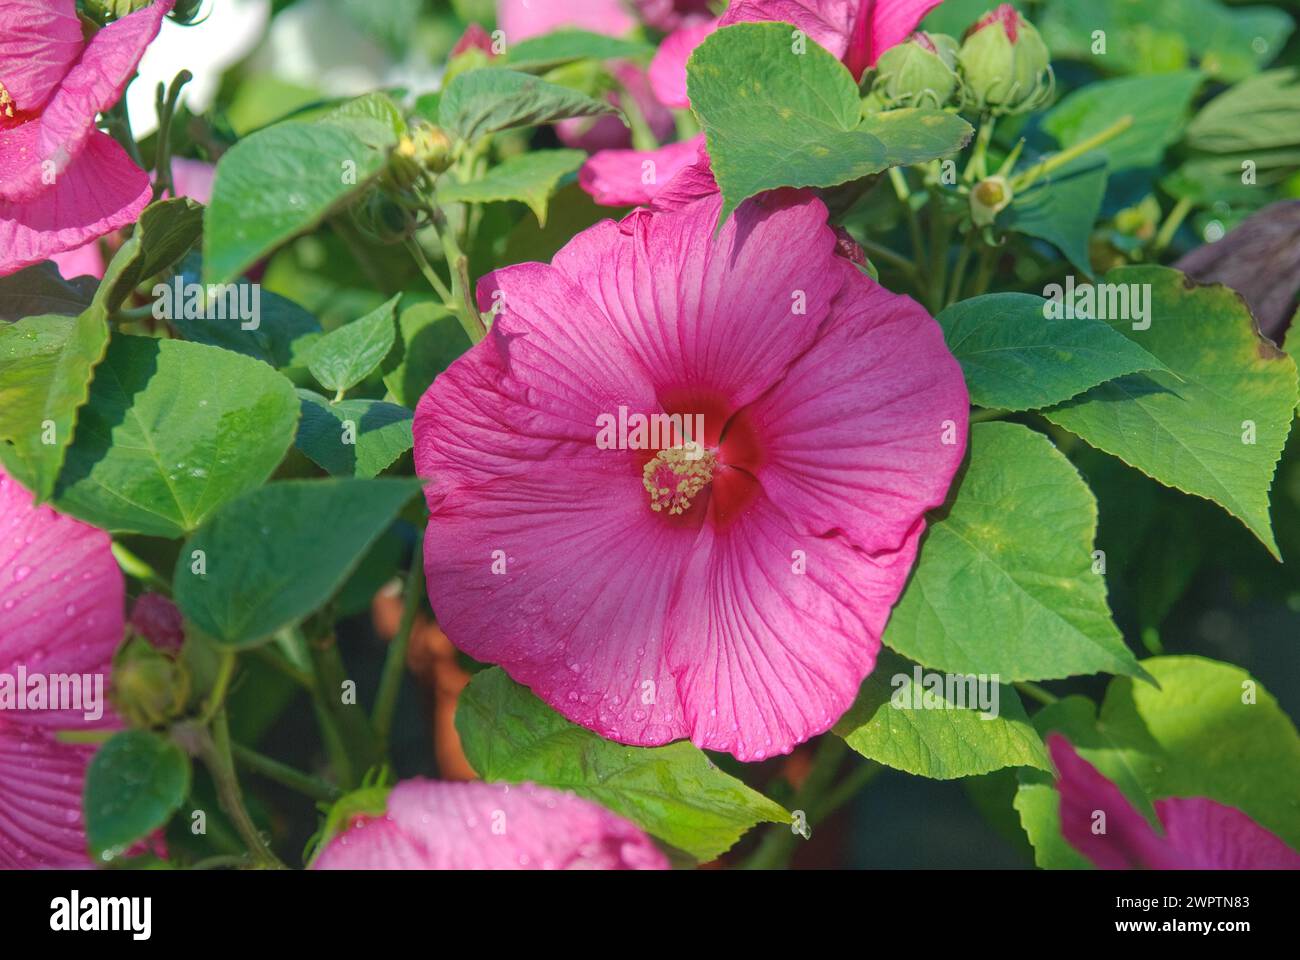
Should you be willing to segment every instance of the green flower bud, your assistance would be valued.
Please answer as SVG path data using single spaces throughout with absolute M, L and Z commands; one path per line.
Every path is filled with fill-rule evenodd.
M 191 686 L 189 674 L 183 663 L 172 655 L 156 648 L 143 636 L 131 636 L 114 656 L 110 697 L 116 711 L 134 727 L 153 728 L 165 725 L 183 714 L 190 695 Z
M 1009 205 L 1014 195 L 1008 180 L 1001 176 L 992 176 L 981 181 L 975 185 L 970 194 L 970 206 L 972 219 L 975 225 L 980 227 L 990 225 L 994 220 L 999 212 Z
M 887 109 L 914 107 L 940 108 L 947 104 L 957 87 L 958 79 L 955 69 L 956 40 L 941 34 L 931 35 L 918 31 L 906 41 L 885 51 L 878 60 L 872 92 Z
M 1035 28 L 1010 5 L 1005 3 L 983 17 L 968 30 L 958 53 L 965 97 L 971 106 L 996 114 L 1010 114 L 1028 112 L 1042 106 L 1050 99 L 1054 86 L 1049 52 Z
M 367 238 L 384 245 L 399 243 L 412 236 L 416 228 L 416 215 L 399 200 L 405 195 L 400 192 L 395 196 L 378 189 L 371 192 L 350 210 L 350 214 L 355 225 Z
M 450 167 L 452 159 L 452 140 L 443 130 L 422 120 L 414 120 L 400 139 L 390 158 L 387 174 L 391 185 L 398 191 L 407 190 L 416 183 L 425 172 L 440 174 Z

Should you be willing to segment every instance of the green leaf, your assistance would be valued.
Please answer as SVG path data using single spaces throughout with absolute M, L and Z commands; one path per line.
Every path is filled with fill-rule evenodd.
M 560 789 L 570 790 L 630 819 L 661 840 L 705 862 L 729 849 L 749 828 L 760 822 L 789 823 L 790 815 L 782 807 L 716 768 L 705 754 L 686 741 L 650 748 L 619 745 L 565 719 L 496 667 L 476 674 L 461 695 L 456 720 L 466 757 L 485 781 L 532 782 Z
M 118 250 L 106 271 L 104 279 L 96 298 L 110 313 L 117 310 L 139 284 L 161 273 L 181 260 L 197 242 L 203 229 L 204 207 L 187 197 L 157 202 L 145 209 L 135 226 L 131 236 Z
M 1186 141 L 1191 148 L 1216 153 L 1265 150 L 1300 145 L 1300 69 L 1286 68 L 1262 73 L 1231 87 L 1206 104 L 1188 125 Z
M 363 106 L 355 113 L 344 113 L 337 121 L 284 121 L 241 140 L 223 156 L 217 167 L 212 199 L 206 213 L 203 248 L 203 265 L 206 282 L 217 283 L 233 280 L 284 242 L 313 228 L 365 190 L 387 165 L 387 152 L 397 141 L 397 136 Z
M 0 324 L 0 442 L 0 457 L 10 471 L 42 501 L 51 496 L 77 425 L 77 413 L 89 396 L 92 371 L 103 357 L 109 341 L 109 330 L 103 310 L 92 305 L 77 317 L 35 316 L 10 324 Z
M 448 183 L 438 188 L 439 199 L 446 202 L 481 203 L 505 201 L 522 201 L 532 210 L 541 226 L 545 227 L 548 201 L 562 179 L 577 170 L 586 158 L 586 153 L 576 150 L 544 150 L 521 154 L 510 158 L 490 170 L 481 179 L 466 183 Z
M 344 400 L 333 403 L 310 390 L 298 389 L 302 405 L 302 417 L 295 443 L 297 448 L 332 476 L 375 477 L 413 446 L 412 424 L 413 414 L 408 408 L 396 404 L 366 399 Z
M 1153 372 L 1116 379 L 1044 413 L 1048 419 L 1166 485 L 1214 501 L 1243 522 L 1277 557 L 1277 549 L 1269 518 L 1268 490 L 1290 428 L 1297 401 L 1297 370 L 1294 362 L 1256 332 L 1254 321 L 1238 294 L 1223 285 L 1196 286 L 1171 267 L 1121 267 L 1105 275 L 1106 284 L 1150 285 L 1149 329 L 1134 330 L 1130 319 L 1115 317 L 1105 319 L 1114 329 L 1160 359 L 1172 373 Z M 1254 443 L 1245 442 L 1249 424 L 1253 424 Z
M 835 726 L 833 731 L 865 757 L 906 772 L 935 779 L 950 779 L 978 775 L 1006 767 L 1029 766 L 1050 770 L 1047 754 L 1012 687 L 980 682 L 978 677 L 954 677 L 950 686 L 942 673 L 923 673 L 920 685 L 916 681 L 917 666 L 883 649 L 874 669 L 865 681 L 854 704 Z M 938 682 L 938 690 L 927 686 Z
M 1166 149 L 1180 139 L 1192 100 L 1205 78 L 1198 70 L 1101 81 L 1084 85 L 1062 99 L 1043 119 L 1042 126 L 1065 149 L 1105 130 L 1124 114 L 1133 116 L 1133 125 L 1095 150 L 1106 157 L 1111 174 L 1133 168 L 1152 167 L 1159 164 Z
M 67 280 L 63 279 L 56 264 L 46 261 L 0 279 L 0 322 L 13 321 L 40 315 L 76 316 L 83 312 L 92 301 L 99 282 L 94 278 L 85 276 Z
M 654 47 L 641 42 L 602 35 L 583 30 L 565 29 L 530 38 L 511 46 L 503 64 L 511 69 L 526 72 L 540 72 L 570 61 L 589 59 L 601 61 L 639 59 L 648 59 L 654 52 Z
M 290 382 L 264 364 L 221 349 L 187 342 L 118 334 L 98 368 L 54 497 L 59 508 L 103 529 L 173 538 L 193 532 L 218 505 L 267 480 L 291 445 L 299 407 Z
M 1300 741 L 1294 725 L 1272 696 L 1240 667 L 1197 657 L 1156 657 L 1141 662 L 1160 686 L 1119 678 L 1111 682 L 1098 715 L 1090 700 L 1070 697 L 1039 712 L 1034 719 L 1041 733 L 1060 732 L 1154 824 L 1153 802 L 1166 797 L 1206 797 L 1239 809 L 1293 846 L 1300 846 L 1300 809 L 1295 802 L 1295 784 L 1300 781 Z M 1059 836 L 1058 796 L 1050 778 L 1021 770 L 1022 782 L 1016 804 L 1041 866 L 1079 866 L 1084 862 Z
M 910 581 L 887 626 L 884 643 L 929 668 L 963 674 L 995 674 L 1003 682 L 1057 678 L 1100 672 L 1142 674 L 1110 617 L 1103 577 L 1092 570 L 1097 511 L 1093 496 L 1071 463 L 1042 435 L 1014 423 L 982 423 L 970 430 L 970 461 L 951 504 L 929 530 Z
M 1137 371 L 1166 369 L 1162 362 L 1100 320 L 1047 315 L 1049 301 L 1030 294 L 996 293 L 953 304 L 937 316 L 949 348 L 962 367 L 973 404 L 985 407 L 1015 411 L 1041 408 L 1069 399 L 1100 383 Z
M 93 757 L 87 771 L 84 789 L 85 820 L 87 841 L 93 853 L 109 860 L 164 825 L 181 806 L 190 790 L 191 772 L 189 759 L 177 744 L 155 733 L 130 729 L 116 734 Z
M 525 73 L 496 68 L 470 70 L 456 76 L 443 92 L 439 102 L 439 125 L 461 139 L 472 142 L 486 135 L 508 129 L 552 123 L 565 118 L 595 116 L 619 113 L 610 103 L 594 99 L 565 87 L 549 83 Z
M 688 64 L 688 90 L 692 105 L 705 131 L 714 172 L 725 199 L 720 223 L 746 198 L 777 187 L 833 186 L 859 179 L 897 165 L 916 164 L 957 152 L 969 141 L 974 130 L 957 115 L 933 110 L 901 110 L 862 118 L 859 90 L 848 70 L 832 55 L 810 40 L 804 53 L 793 52 L 790 25 L 775 23 L 740 23 L 715 32 L 694 51 Z
M 400 312 L 398 324 L 401 335 L 397 349 L 390 353 L 384 364 L 384 383 L 397 401 L 408 408 L 414 409 L 435 378 L 471 346 L 458 320 L 439 304 L 426 302 L 413 304 Z
M 194 316 L 178 316 L 169 322 L 188 340 L 229 350 L 261 361 L 277 368 L 305 366 L 305 351 L 322 336 L 321 326 L 314 316 L 293 301 L 260 288 L 260 306 L 257 329 L 245 330 L 238 319 L 223 319 L 197 312 Z M 242 287 L 250 281 L 241 281 L 238 286 Z
M 1003 228 L 1045 240 L 1057 247 L 1077 268 L 1090 277 L 1093 273 L 1089 253 L 1089 241 L 1104 198 L 1107 180 L 1107 166 L 1093 152 L 1038 180 L 1025 191 L 1016 195 L 1009 206 L 999 215 L 998 222 Z
M 416 480 L 358 478 L 279 482 L 257 489 L 225 505 L 185 544 L 178 559 L 174 579 L 175 601 L 187 618 L 220 643 L 241 648 L 254 646 L 319 609 L 339 588 L 420 485 Z
M 398 294 L 370 313 L 327 334 L 314 342 L 306 351 L 303 357 L 312 375 L 327 389 L 344 392 L 363 380 L 382 363 L 392 349 L 396 339 L 394 312 L 402 295 Z

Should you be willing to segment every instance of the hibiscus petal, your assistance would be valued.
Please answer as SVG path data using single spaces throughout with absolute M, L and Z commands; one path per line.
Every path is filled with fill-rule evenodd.
M 960 367 L 947 349 L 940 327 L 912 299 L 890 293 L 845 262 L 835 264 L 845 280 L 818 341 L 792 365 L 781 384 L 747 411 L 765 452 L 759 479 L 768 494 L 811 535 L 842 529 L 853 545 L 871 554 L 896 550 L 914 531 L 926 511 L 941 505 L 965 452 L 969 399 Z
M 13 724 L 0 714 L 0 869 L 63 868 L 90 867 L 82 821 L 82 790 L 87 766 L 95 750 L 94 746 L 62 744 L 49 733 Z
M 673 591 L 699 532 L 688 524 L 676 524 L 651 511 L 633 451 L 599 451 L 607 468 L 576 470 L 563 461 L 537 461 L 525 475 L 504 477 L 449 496 L 432 511 L 424 549 L 429 596 L 442 628 L 456 645 L 477 659 L 498 664 L 567 718 L 620 742 L 655 746 L 686 735 L 673 678 L 666 668 L 662 649 Z M 642 703 L 647 689 L 653 693 L 652 703 Z
M 761 496 L 738 521 L 721 527 L 705 525 L 705 539 L 693 553 L 672 610 L 667 646 L 669 666 L 676 676 L 692 741 L 702 748 L 726 751 L 747 762 L 789 752 L 795 745 L 829 728 L 853 702 L 863 679 L 874 666 L 884 625 L 910 571 L 920 531 L 896 553 L 869 558 L 837 536 L 814 537 L 801 532 L 771 500 Z
M 608 457 L 596 447 L 599 416 L 625 407 L 642 412 L 654 412 L 654 394 L 634 355 L 584 291 L 551 266 L 522 263 L 482 277 L 478 291 L 482 309 L 499 308 L 488 337 L 440 375 L 417 406 L 414 424 L 417 474 L 435 481 L 428 493 L 431 506 L 451 487 L 476 483 L 496 476 L 526 472 L 541 460 L 587 461 L 604 470 Z
M 940 4 L 943 0 L 867 0 L 864 12 L 858 22 L 845 57 L 846 64 L 856 79 L 860 78 L 865 69 L 874 65 L 885 51 L 901 43 L 913 32 L 928 13 Z
M 362 819 L 330 843 L 315 863 L 315 869 L 668 869 L 667 859 L 638 827 L 593 803 L 569 794 L 529 784 L 511 785 L 476 782 L 449 783 L 417 779 L 399 782 L 389 795 L 387 817 Z
M 1123 795 L 1118 787 L 1081 756 L 1063 736 L 1056 734 L 1048 737 L 1048 746 L 1057 771 L 1060 800 L 1059 814 L 1062 834 L 1069 843 L 1098 867 L 1104 869 L 1182 869 L 1189 865 L 1169 845 Z M 1094 833 L 1104 822 L 1104 832 Z
M 722 200 L 718 194 L 669 214 L 633 213 L 618 227 L 610 222 L 581 233 L 555 256 L 554 265 L 587 291 L 621 333 L 649 372 L 660 399 L 684 386 L 713 395 L 726 409 L 735 410 L 759 397 L 811 343 L 843 278 L 833 263 L 835 235 L 827 225 L 827 210 L 821 202 L 790 191 L 744 203 L 714 237 Z
M 84 43 L 81 25 L 76 13 L 75 0 L 0 0 L 0 84 L 12 99 L 11 108 L 24 113 L 34 113 L 42 108 L 79 55 Z M 6 112 L 0 106 L 0 116 Z
M 848 48 L 853 27 L 861 6 L 876 0 L 734 0 L 720 20 L 720 26 L 749 22 L 787 22 L 798 28 L 839 59 L 843 59 Z
M 63 252 L 74 250 L 90 241 L 135 221 L 151 199 L 152 189 L 148 175 L 133 164 L 121 146 L 105 134 L 96 132 L 75 162 L 57 178 L 56 182 L 31 200 L 22 202 L 0 201 L 0 277 Z
M 1169 844 L 1183 855 L 1185 866 L 1190 869 L 1300 869 L 1300 855 L 1280 838 L 1257 823 L 1242 811 L 1207 798 L 1169 798 L 1155 802 L 1155 808 L 1164 828 Z
M 122 638 L 124 627 L 124 579 L 111 553 L 108 534 L 58 513 L 47 506 L 34 507 L 31 494 L 0 469 L 0 647 L 0 672 L 13 675 L 19 663 L 30 673 L 107 674 L 114 651 Z M 60 728 L 87 726 L 82 710 L 23 712 L 22 722 Z
M 690 140 L 671 144 L 652 151 L 622 150 L 604 150 L 594 153 L 583 165 L 578 174 L 579 185 L 599 204 L 609 206 L 634 206 L 649 203 L 678 173 L 696 162 L 704 143 L 704 134 Z
M 715 20 L 675 30 L 663 40 L 652 61 L 648 72 L 651 86 L 657 99 L 669 108 L 689 108 L 686 67 L 691 53 L 710 35 L 718 29 L 719 22 Z
M 158 33 L 162 19 L 173 8 L 174 0 L 159 0 L 151 6 L 112 23 L 95 34 L 85 48 L 80 59 L 68 72 L 39 117 L 19 129 L 33 128 L 35 141 L 16 164 L 13 149 L 4 143 L 0 166 L 6 176 L 0 183 L 0 200 L 26 200 L 48 191 L 46 161 L 53 163 L 52 172 L 61 177 L 95 132 L 96 115 L 108 109 L 120 99 L 148 45 Z

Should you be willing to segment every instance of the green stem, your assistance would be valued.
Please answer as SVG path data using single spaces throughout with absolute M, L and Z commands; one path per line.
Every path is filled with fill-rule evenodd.
M 232 752 L 234 760 L 247 770 L 264 777 L 316 800 L 331 803 L 343 795 L 340 789 L 322 779 L 307 774 L 237 743 L 232 743 Z
M 969 415 L 969 422 L 971 424 L 996 420 L 1000 419 L 1008 415 L 1008 411 L 996 409 L 981 409 L 973 412 Z
M 986 158 L 986 152 L 991 140 L 995 125 L 995 118 L 990 115 L 983 118 L 977 135 L 975 144 L 963 175 L 963 179 L 966 183 L 970 183 L 977 179 L 982 179 L 987 175 Z
M 155 176 L 154 199 L 174 194 L 175 190 L 171 162 L 171 128 L 182 88 L 192 79 L 192 73 L 183 69 L 173 80 L 170 89 L 165 89 L 163 84 L 159 84 L 157 89 L 156 106 L 159 124 L 155 152 Z
M 976 229 L 972 226 L 964 239 L 951 279 L 945 305 L 953 303 L 959 299 L 968 264 L 973 252 Z
M 432 225 L 440 240 L 449 270 L 452 284 L 450 302 L 456 305 L 456 314 L 471 343 L 476 344 L 486 337 L 487 329 L 474 301 L 473 285 L 469 275 L 468 258 L 462 251 L 456 238 L 454 230 L 450 228 L 444 212 L 434 204 L 428 207 Z
M 986 246 L 981 250 L 979 264 L 973 284 L 972 297 L 985 294 L 992 279 L 994 267 L 997 259 L 997 252 L 996 248 Z
M 447 308 L 454 311 L 456 306 L 455 301 L 450 290 L 433 268 L 418 241 L 412 237 L 405 241 L 406 247 L 421 273 L 434 291 L 438 294 Z
M 1153 252 L 1160 253 L 1168 247 L 1179 227 L 1193 208 L 1193 201 L 1188 197 L 1182 197 L 1162 223 L 1153 243 Z
M 217 791 L 219 802 L 258 866 L 269 868 L 285 868 L 283 864 L 269 847 L 247 811 L 234 766 L 227 715 L 223 707 L 214 716 L 210 733 L 206 730 L 201 731 L 200 744 L 201 755 L 213 778 Z
M 930 257 L 930 267 L 926 292 L 931 314 L 938 314 L 942 308 L 946 279 L 949 240 L 947 219 L 940 209 L 938 195 L 932 195 L 929 205 L 929 219 L 931 236 Z
M 811 770 L 790 805 L 791 811 L 802 811 L 813 829 L 817 828 L 825 795 L 831 788 L 843 759 L 849 751 L 847 744 L 835 734 L 825 734 L 818 744 Z M 779 869 L 787 866 L 802 837 L 787 826 L 780 825 L 770 828 L 752 854 L 740 865 L 742 869 Z
M 1012 180 L 1013 193 L 1020 194 L 1041 177 L 1049 174 L 1111 140 L 1131 127 L 1134 119 L 1132 115 L 1125 115 L 1102 131 L 1047 158 Z
M 203 727 L 209 725 L 223 709 L 226 695 L 235 669 L 237 656 L 233 651 L 226 649 L 221 649 L 217 673 L 211 693 L 203 712 L 196 722 Z
M 314 693 L 314 679 L 311 675 L 300 670 L 268 646 L 254 647 L 248 651 L 249 655 L 263 662 L 309 691 Z
M 146 168 L 132 131 L 126 97 L 122 97 L 117 104 L 104 115 L 110 133 L 128 153 L 134 163 L 142 169 Z
M 920 271 L 926 261 L 926 256 L 922 234 L 916 212 L 911 203 L 911 193 L 901 169 L 897 167 L 890 167 L 889 172 L 890 180 L 897 197 L 904 208 L 913 249 L 913 261 L 916 266 L 915 272 L 919 291 Z
M 128 576 L 157 588 L 161 592 L 169 596 L 171 592 L 171 585 L 149 564 L 139 557 L 118 541 L 112 541 L 111 546 L 111 551 L 119 566 Z
M 862 243 L 864 250 L 874 259 L 887 262 L 908 273 L 911 277 L 916 278 L 917 268 L 915 263 L 903 256 L 888 248 L 866 238 Z
M 388 744 L 405 667 L 406 655 L 414 622 L 425 593 L 424 573 L 421 550 L 416 548 L 404 586 L 403 607 L 398 630 L 388 647 L 372 719 L 372 724 L 379 742 L 384 745 Z
M 1013 683 L 1017 690 L 1035 700 L 1045 705 L 1050 705 L 1058 702 L 1058 698 L 1049 691 L 1037 684 L 1027 681 L 1020 681 Z
M 307 641 L 316 680 L 318 713 L 340 782 L 345 789 L 354 789 L 359 786 L 366 771 L 380 762 L 381 757 L 377 748 L 378 742 L 364 710 L 359 703 L 344 703 L 342 697 L 344 684 L 349 679 L 334 637 L 327 635 Z

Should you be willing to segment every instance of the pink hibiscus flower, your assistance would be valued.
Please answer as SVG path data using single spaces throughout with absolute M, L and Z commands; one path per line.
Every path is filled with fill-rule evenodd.
M 636 7 L 644 23 L 666 33 L 685 26 L 691 26 L 705 21 L 714 19 L 710 9 L 710 0 L 635 0 Z
M 0 673 L 17 681 L 20 665 L 28 675 L 75 674 L 101 677 L 105 705 L 111 659 L 123 635 L 124 579 L 111 554 L 108 535 L 45 506 L 35 507 L 31 495 L 0 468 Z M 89 865 L 81 813 L 83 777 L 95 747 L 61 743 L 54 734 L 60 730 L 109 727 L 111 718 L 87 718 L 85 709 L 6 710 L 0 710 L 0 868 L 81 867 Z
M 314 864 L 314 869 L 406 870 L 513 869 L 667 869 L 667 859 L 641 830 L 628 821 L 574 795 L 527 784 L 515 786 L 477 782 L 438 782 L 416 779 L 397 784 L 389 794 L 386 816 L 360 817 L 328 844 Z
M 163 0 L 107 26 L 85 43 L 73 0 L 0 0 L 0 276 L 75 248 L 134 221 L 152 196 L 148 175 L 133 164 L 121 146 L 96 128 L 96 117 L 118 101 L 174 0 Z
M 509 45 L 562 29 L 580 29 L 611 36 L 622 36 L 636 27 L 636 20 L 621 0 L 499 0 L 497 8 L 497 21 Z
M 1300 869 L 1300 854 L 1240 810 L 1206 798 L 1168 798 L 1155 801 L 1154 809 L 1163 829 L 1163 836 L 1134 808 L 1117 787 L 1081 756 L 1061 734 L 1049 736 L 1048 744 L 1059 778 L 1061 830 L 1067 841 L 1100 869 Z M 1104 832 L 1093 832 L 1101 821 L 1096 814 L 1104 814 Z
M 857 81 L 867 69 L 875 64 L 882 52 L 904 41 L 929 12 L 940 4 L 943 0 L 734 0 L 720 20 L 722 26 L 747 22 L 789 22 L 844 62 Z
M 482 278 L 478 296 L 484 308 L 499 306 L 489 335 L 439 377 L 417 406 L 416 460 L 431 511 L 425 549 L 429 597 L 452 642 L 479 660 L 498 663 L 563 715 L 618 742 L 651 746 L 682 738 L 750 761 L 786 751 L 830 726 L 849 705 L 874 663 L 882 630 L 913 563 L 927 510 L 941 504 L 964 451 L 969 396 L 936 323 L 912 300 L 887 292 L 838 256 L 822 202 L 787 190 L 745 203 L 714 237 L 722 201 L 717 194 L 668 212 L 636 211 L 620 224 L 608 220 L 576 236 L 549 264 L 517 264 Z M 633 424 L 633 417 L 659 416 L 658 442 L 633 428 L 608 450 L 610 418 Z M 662 417 L 688 417 L 702 448 L 675 446 Z

